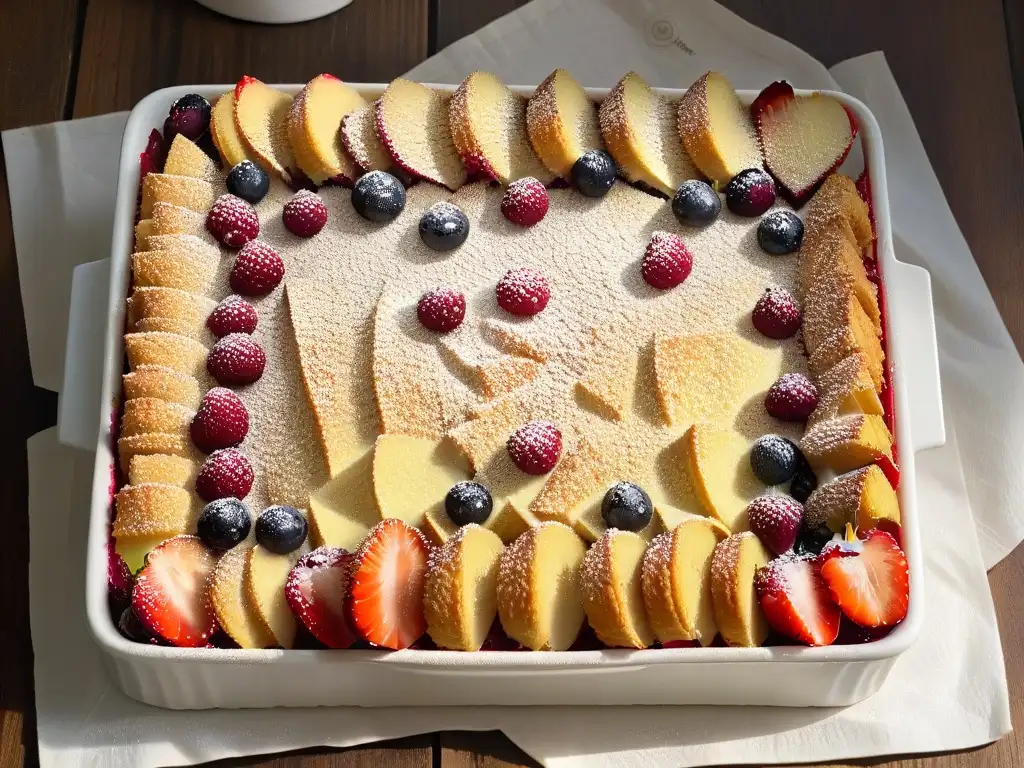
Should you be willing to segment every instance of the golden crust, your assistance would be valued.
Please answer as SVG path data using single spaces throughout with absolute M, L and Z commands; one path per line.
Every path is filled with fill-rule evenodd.
M 540 84 L 528 101 L 526 113 L 526 126 L 531 145 L 546 167 L 556 176 L 566 179 L 570 177 L 572 167 L 579 158 L 589 150 L 603 148 L 597 114 L 597 107 L 577 81 L 566 70 L 556 69 Z
M 584 609 L 591 627 L 602 642 L 612 647 L 646 648 L 653 644 L 654 636 L 647 618 L 641 583 L 641 572 L 646 542 L 634 533 L 610 529 L 586 552 L 581 569 L 581 586 Z
M 196 212 L 205 214 L 212 206 L 215 199 L 214 187 L 210 182 L 189 176 L 174 175 L 167 173 L 148 173 L 143 180 L 140 213 L 142 219 L 152 218 L 154 203 L 161 202 L 183 207 Z
M 184 406 L 156 398 L 147 397 L 128 400 L 125 404 L 120 436 L 127 437 L 150 433 L 173 434 L 186 432 L 195 413 Z
M 206 373 L 206 359 L 208 351 L 204 345 L 194 339 L 175 334 L 163 332 L 128 333 L 125 337 L 125 348 L 131 370 L 135 370 L 140 366 L 162 366 L 195 378 L 202 383 L 208 380 Z
M 131 457 L 128 470 L 128 479 L 129 485 L 136 486 L 145 483 L 156 483 L 176 486 L 190 491 L 194 488 L 195 480 L 199 467 L 199 462 L 193 459 L 170 455 L 152 454 L 138 454 Z
M 212 577 L 210 592 L 212 605 L 219 624 L 235 643 L 242 648 L 268 648 L 276 644 L 274 635 L 259 621 L 245 587 L 245 572 L 249 551 L 244 549 L 237 548 L 227 552 L 220 558 Z
M 146 483 L 139 485 L 126 486 L 119 491 L 115 499 L 116 515 L 113 526 L 113 537 L 129 539 L 157 537 L 168 538 L 179 534 L 194 533 L 197 516 L 192 494 L 182 488 L 173 485 L 154 483 Z
M 195 450 L 186 434 L 164 434 L 150 433 L 129 437 L 120 437 L 117 445 L 122 471 L 128 471 L 132 457 L 142 455 L 162 454 L 187 458 L 192 458 L 197 455 Z
M 729 646 L 754 647 L 762 645 L 767 638 L 769 629 L 755 592 L 754 579 L 757 569 L 767 564 L 771 558 L 771 554 L 753 533 L 747 531 L 731 535 L 717 545 L 712 558 L 711 573 L 711 586 L 715 617 L 721 637 Z
M 125 400 L 154 397 L 184 406 L 192 410 L 198 409 L 202 394 L 197 379 L 164 366 L 154 365 L 140 365 L 131 372 L 122 376 Z

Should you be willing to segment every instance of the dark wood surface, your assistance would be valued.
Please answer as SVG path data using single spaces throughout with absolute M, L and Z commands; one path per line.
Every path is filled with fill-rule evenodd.
M 245 71 L 269 81 L 300 82 L 326 70 L 352 81 L 385 81 L 406 71 L 429 54 L 522 4 L 521 0 L 355 0 L 352 6 L 325 19 L 284 27 L 266 27 L 227 20 L 187 0 L 0 0 L 0 129 L 126 109 L 154 89 L 178 83 L 233 82 Z M 860 0 L 856 3 L 826 3 L 810 0 L 722 0 L 724 4 L 753 23 L 786 38 L 828 64 L 871 50 L 883 50 L 905 97 L 945 193 L 1019 349 L 1024 348 L 1024 268 L 1019 257 L 1024 236 L 1024 148 L 1020 137 L 1024 113 L 1024 3 L 1020 0 Z M 0 766 L 37 763 L 27 595 L 27 491 L 25 438 L 55 421 L 56 398 L 31 384 L 6 185 L 0 183 L 0 325 L 7 339 L 0 347 L 0 403 L 0 494 L 6 506 L 0 588 Z M 310 750 L 284 755 L 218 762 L 216 766 L 283 766 L 496 768 L 534 764 L 500 733 L 438 733 L 348 750 Z M 1006 657 L 1014 722 L 1024 722 L 1024 608 L 1016 594 L 1024 580 L 1024 548 L 1020 548 L 989 574 Z M 905 768 L 1010 768 L 1024 764 L 1024 738 L 1012 734 L 994 745 L 959 754 L 855 763 Z

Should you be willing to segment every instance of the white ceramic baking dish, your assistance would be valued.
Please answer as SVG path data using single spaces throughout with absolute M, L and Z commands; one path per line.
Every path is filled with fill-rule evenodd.
M 842 706 L 861 700 L 879 689 L 895 660 L 916 639 L 924 614 L 924 570 L 915 482 L 915 453 L 944 443 L 936 343 L 929 277 L 926 271 L 894 259 L 882 143 L 877 122 L 863 103 L 842 94 L 832 94 L 850 108 L 859 123 L 863 154 L 870 171 L 881 269 L 886 289 L 888 350 L 893 369 L 897 439 L 903 472 L 899 490 L 903 519 L 903 541 L 910 565 L 910 608 L 906 620 L 886 638 L 870 644 L 816 648 L 799 647 L 614 650 L 551 653 L 517 652 L 233 650 L 181 649 L 135 644 L 121 637 L 109 618 L 106 594 L 107 530 L 110 472 L 114 460 L 109 431 L 112 406 L 121 386 L 125 297 L 128 288 L 139 173 L 138 157 L 152 128 L 161 126 L 171 101 L 190 91 L 214 99 L 231 86 L 179 86 L 158 91 L 143 99 L 130 114 L 123 140 L 108 289 L 102 298 L 76 286 L 67 360 L 82 359 L 82 350 L 93 348 L 83 336 L 98 315 L 105 317 L 100 398 L 89 398 L 96 459 L 90 514 L 86 584 L 88 619 L 114 682 L 129 696 L 155 706 L 180 709 L 334 705 L 728 704 L 733 705 Z M 83 389 L 79 366 L 67 365 L 65 393 Z M 377 98 L 383 85 L 355 85 L 367 98 Z M 590 94 L 600 101 L 608 91 L 593 89 Z M 683 92 L 666 90 L 664 94 L 678 99 Z M 294 94 L 300 86 L 279 86 Z M 757 94 L 743 93 L 748 103 Z

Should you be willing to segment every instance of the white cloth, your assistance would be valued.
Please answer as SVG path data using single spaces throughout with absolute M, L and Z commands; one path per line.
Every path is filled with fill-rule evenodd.
M 899 659 L 881 692 L 847 709 L 705 708 L 470 708 L 200 712 L 165 712 L 130 701 L 109 684 L 85 622 L 82 595 L 65 587 L 80 582 L 84 568 L 85 502 L 92 457 L 58 444 L 52 429 L 29 440 L 31 617 L 35 656 L 37 721 L 41 765 L 152 766 L 175 765 L 317 745 L 344 746 L 442 729 L 499 729 L 546 766 L 691 766 L 727 763 L 788 763 L 967 748 L 994 740 L 1011 729 L 1002 652 L 984 569 L 1006 555 L 1024 536 L 1020 485 L 1022 365 L 943 197 L 895 83 L 880 54 L 840 64 L 830 73 L 804 53 L 750 25 L 708 0 L 536 0 L 418 66 L 409 76 L 435 82 L 457 82 L 473 68 L 491 69 L 509 83 L 536 83 L 558 65 L 572 70 L 586 85 L 609 86 L 627 69 L 636 69 L 654 85 L 684 87 L 709 67 L 724 71 L 738 87 L 756 88 L 782 77 L 801 87 L 843 88 L 868 103 L 883 127 L 897 257 L 927 266 L 932 272 L 948 422 L 948 445 L 918 456 L 917 478 L 920 508 L 925 516 L 927 622 L 918 642 Z M 46 319 L 66 316 L 71 268 L 104 255 L 110 226 L 117 147 L 125 116 L 119 115 L 7 133 L 3 135 L 34 375 L 41 386 L 60 388 L 64 332 Z M 72 211 L 86 197 L 93 215 L 53 218 L 32 202 L 46 197 L 52 210 Z M 961 458 L 970 477 L 987 476 L 987 486 L 965 488 Z

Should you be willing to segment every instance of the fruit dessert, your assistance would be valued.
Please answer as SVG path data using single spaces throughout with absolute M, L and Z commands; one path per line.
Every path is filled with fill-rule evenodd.
M 488 72 L 475 72 L 451 92 L 396 79 L 374 103 L 330 74 L 317 76 L 294 97 L 248 76 L 212 103 L 193 93 L 178 99 L 142 154 L 139 215 L 126 315 L 123 402 L 114 425 L 117 450 L 109 569 L 112 613 L 122 635 L 139 642 L 190 647 L 564 651 L 608 647 L 635 649 L 842 643 L 841 621 L 879 638 L 904 619 L 909 599 L 907 561 L 900 547 L 899 478 L 871 212 L 853 180 L 838 170 L 856 136 L 856 123 L 829 94 L 800 95 L 775 82 L 747 107 L 723 75 L 709 72 L 673 101 L 630 72 L 597 104 L 568 72 L 556 69 L 529 97 L 513 92 Z

